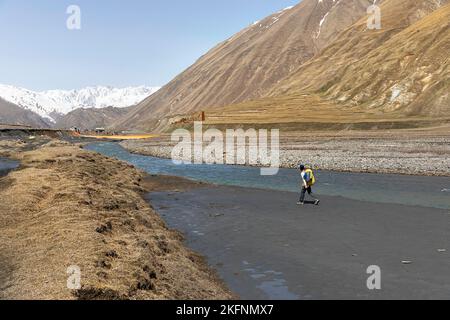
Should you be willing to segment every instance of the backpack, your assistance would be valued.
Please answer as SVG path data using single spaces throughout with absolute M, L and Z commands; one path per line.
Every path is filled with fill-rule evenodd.
M 316 181 L 313 170 L 307 168 L 305 176 L 305 180 L 306 180 L 309 186 L 313 186 L 316 182 Z

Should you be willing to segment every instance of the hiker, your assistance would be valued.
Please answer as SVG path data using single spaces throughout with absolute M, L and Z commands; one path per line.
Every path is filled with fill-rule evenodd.
M 299 169 L 301 171 L 302 185 L 302 189 L 300 199 L 298 203 L 296 204 L 300 205 L 304 205 L 305 203 L 305 197 L 307 192 L 312 199 L 313 197 L 314 203 L 315 205 L 319 205 L 320 201 L 320 200 L 315 198 L 313 195 L 312 191 L 312 187 L 315 183 L 316 182 L 314 174 L 312 170 L 310 169 L 306 169 L 305 165 L 301 165 L 300 164 Z

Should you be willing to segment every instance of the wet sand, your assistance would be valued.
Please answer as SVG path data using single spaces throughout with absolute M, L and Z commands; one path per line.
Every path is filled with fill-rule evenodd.
M 233 187 L 201 186 L 175 191 L 171 188 L 149 194 L 147 198 L 170 227 L 181 231 L 185 234 L 188 246 L 205 256 L 231 289 L 243 299 L 450 299 L 450 212 L 445 210 L 399 205 L 357 201 L 337 197 L 323 196 L 320 206 L 307 205 L 302 207 L 296 205 L 298 195 L 294 193 Z M 366 283 L 369 276 L 366 271 L 370 265 L 380 266 L 382 273 L 382 289 L 378 291 L 368 290 Z

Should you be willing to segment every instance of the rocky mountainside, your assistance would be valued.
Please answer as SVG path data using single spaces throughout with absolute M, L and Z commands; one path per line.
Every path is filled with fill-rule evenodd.
M 275 85 L 317 54 L 338 37 L 339 33 L 357 21 L 366 14 L 367 8 L 374 0 L 304 0 L 295 7 L 287 8 L 251 25 L 227 40 L 221 43 L 203 56 L 193 65 L 156 93 L 145 100 L 121 122 L 117 123 L 118 128 L 139 128 L 149 130 L 164 126 L 170 116 L 189 113 L 212 107 L 218 107 L 262 97 Z
M 116 121 L 122 117 L 129 112 L 130 112 L 132 107 L 125 108 L 121 108 L 107 107 L 108 108 L 95 109 L 97 108 L 82 109 L 84 108 L 77 109 L 63 116 L 56 122 L 55 127 L 65 129 L 75 127 L 82 130 L 91 130 L 97 128 L 106 128 L 112 125 Z
M 45 128 L 49 127 L 50 123 L 35 113 L 8 102 L 0 98 L 0 124 L 19 125 L 25 125 L 34 127 L 39 128 Z
M 449 25 L 450 4 L 448 0 L 420 0 L 416 1 L 402 0 L 385 0 L 380 5 L 382 17 L 382 25 L 380 30 L 368 30 L 366 15 L 343 32 L 327 47 L 275 86 L 262 98 L 231 105 L 221 108 L 208 110 L 206 123 L 212 125 L 248 124 L 249 125 L 268 124 L 288 130 L 319 129 L 335 130 L 346 129 L 391 129 L 444 126 L 450 126 L 449 77 L 450 30 Z
M 274 88 L 269 95 L 273 97 L 300 94 L 307 92 L 320 93 L 326 100 L 335 102 L 342 106 L 358 107 L 362 110 L 376 110 L 382 113 L 397 112 L 404 116 L 417 116 L 450 117 L 450 5 L 448 0 L 421 0 L 417 1 L 403 0 L 385 0 L 381 6 L 382 18 L 382 30 L 367 30 L 365 18 L 359 21 L 347 30 L 318 56 L 305 64 L 298 70 Z

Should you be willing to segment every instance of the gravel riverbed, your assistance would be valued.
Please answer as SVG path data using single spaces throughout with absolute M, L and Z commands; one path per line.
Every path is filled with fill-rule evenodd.
M 303 140 L 299 135 L 284 135 L 280 141 L 280 166 L 284 168 L 295 168 L 300 163 L 306 163 L 316 169 L 346 172 L 389 173 L 413 175 L 444 176 L 450 176 L 450 135 L 432 136 L 423 136 L 393 135 L 386 134 L 379 136 L 371 136 L 365 137 L 361 135 L 339 136 L 324 135 Z M 134 153 L 163 158 L 172 158 L 172 152 L 176 143 L 172 142 L 169 136 L 165 135 L 156 139 L 146 140 L 130 140 L 121 142 L 122 147 Z M 246 151 L 246 165 L 249 165 L 249 153 L 255 152 L 251 147 L 247 146 Z M 194 147 L 193 151 L 191 157 L 185 156 L 184 160 L 194 160 Z

